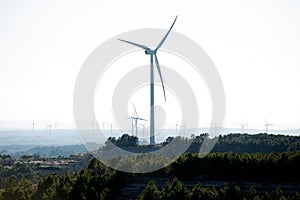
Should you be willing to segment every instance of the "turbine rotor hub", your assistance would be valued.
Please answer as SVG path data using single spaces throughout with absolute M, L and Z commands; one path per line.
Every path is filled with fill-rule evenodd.
M 156 50 L 146 49 L 145 52 L 145 54 L 150 55 L 152 55 L 156 53 Z

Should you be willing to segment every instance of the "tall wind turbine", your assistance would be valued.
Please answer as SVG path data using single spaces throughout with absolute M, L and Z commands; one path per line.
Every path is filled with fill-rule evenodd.
M 159 74 L 162 85 L 163 90 L 164 94 L 165 102 L 166 100 L 166 98 L 164 85 L 161 72 L 160 67 L 156 53 L 157 53 L 158 49 L 162 46 L 170 32 L 174 25 L 177 19 L 177 15 L 174 21 L 164 37 L 162 39 L 156 48 L 153 50 L 146 46 L 132 42 L 126 40 L 120 39 L 119 40 L 126 43 L 136 46 L 145 50 L 145 54 L 148 55 L 150 55 L 150 112 L 151 110 L 150 119 L 150 145 L 155 145 L 155 138 L 154 131 L 155 133 L 154 118 L 154 75 L 153 58 L 154 56 L 156 66 Z

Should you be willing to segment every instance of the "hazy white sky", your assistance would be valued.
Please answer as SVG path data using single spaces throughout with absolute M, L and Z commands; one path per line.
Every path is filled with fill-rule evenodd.
M 207 52 L 214 62 L 220 73 L 225 89 L 227 103 L 226 126 L 239 126 L 240 122 L 248 122 L 249 126 L 262 127 L 266 119 L 280 128 L 300 128 L 300 96 L 299 92 L 300 80 L 300 11 L 300 4 L 298 0 L 275 1 L 187 1 L 152 1 L 147 4 L 143 1 L 61 1 L 49 0 L 47 1 L 0 1 L 0 121 L 72 121 L 73 117 L 72 112 L 73 91 L 76 78 L 82 64 L 89 54 L 99 45 L 107 39 L 113 36 L 129 30 L 141 28 L 162 28 L 167 29 L 175 16 L 180 15 L 173 30 L 187 36 L 198 43 Z

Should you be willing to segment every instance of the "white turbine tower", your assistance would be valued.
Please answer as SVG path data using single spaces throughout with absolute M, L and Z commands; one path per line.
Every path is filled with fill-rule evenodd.
M 160 47 L 162 46 L 170 32 L 174 25 L 177 19 L 177 15 L 174 21 L 164 37 L 163 37 L 161 41 L 158 45 L 154 50 L 149 48 L 149 47 L 139 44 L 125 40 L 121 39 L 119 39 L 120 41 L 125 42 L 138 47 L 144 49 L 146 55 L 150 55 L 150 113 L 151 111 L 150 118 L 150 145 L 155 145 L 155 134 L 154 115 L 154 72 L 153 59 L 155 59 L 155 63 L 159 74 L 162 85 L 163 90 L 164 94 L 165 102 L 166 100 L 166 98 L 164 85 L 161 72 L 160 67 L 157 56 L 156 54 Z

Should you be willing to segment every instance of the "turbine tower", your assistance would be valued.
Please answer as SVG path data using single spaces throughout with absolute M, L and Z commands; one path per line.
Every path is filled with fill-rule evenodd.
M 150 118 L 150 145 L 155 145 L 155 134 L 154 115 L 154 74 L 153 57 L 154 57 L 157 70 L 159 74 L 162 85 L 164 96 L 165 102 L 166 100 L 166 98 L 164 85 L 161 72 L 160 67 L 156 53 L 157 53 L 158 49 L 162 46 L 170 32 L 174 25 L 177 19 L 177 15 L 174 21 L 164 37 L 162 39 L 156 48 L 153 50 L 146 46 L 132 42 L 126 40 L 120 39 L 119 40 L 126 43 L 136 46 L 145 50 L 145 54 L 148 55 L 150 55 L 150 113 L 151 111 Z

